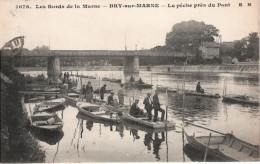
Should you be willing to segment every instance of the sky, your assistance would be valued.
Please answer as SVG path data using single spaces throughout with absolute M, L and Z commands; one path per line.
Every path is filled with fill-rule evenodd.
M 0 47 L 13 38 L 19 36 L 25 36 L 25 48 L 32 49 L 38 46 L 44 45 L 49 46 L 53 50 L 124 50 L 126 40 L 127 50 L 135 50 L 136 46 L 138 50 L 143 49 L 149 49 L 159 45 L 165 45 L 166 32 L 170 32 L 173 25 L 182 21 L 187 21 L 191 20 L 202 21 L 207 24 L 211 24 L 218 28 L 222 37 L 222 41 L 230 41 L 239 40 L 246 36 L 252 32 L 258 32 L 258 12 L 259 0 L 163 0 L 54 0 L 0 0 Z M 69 9 L 35 9 L 36 5 L 40 6 L 49 4 L 56 5 L 64 5 L 65 7 L 69 4 L 76 4 L 81 5 L 86 4 L 93 5 L 98 4 L 102 5 L 117 4 L 158 3 L 166 6 L 169 4 L 199 4 L 220 3 L 230 3 L 230 7 L 217 7 L 213 8 L 207 7 L 199 7 L 195 8 L 191 7 L 171 8 L 122 8 L 103 8 L 95 9 L 91 8 Z M 30 5 L 31 9 L 15 9 L 18 4 L 26 4 Z M 243 3 L 244 7 L 239 7 L 238 3 Z M 251 7 L 246 6 L 247 3 L 252 3 Z

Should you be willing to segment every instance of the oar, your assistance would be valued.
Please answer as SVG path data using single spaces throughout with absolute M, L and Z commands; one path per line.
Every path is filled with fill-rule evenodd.
M 207 154 L 210 142 L 211 137 L 211 133 L 210 133 L 208 142 L 204 156 L 204 160 L 203 160 L 205 163 L 207 156 Z
M 202 126 L 198 125 L 188 122 L 186 122 L 186 123 L 200 128 L 208 130 L 213 132 L 218 133 L 222 135 L 226 135 L 226 134 L 213 130 Z

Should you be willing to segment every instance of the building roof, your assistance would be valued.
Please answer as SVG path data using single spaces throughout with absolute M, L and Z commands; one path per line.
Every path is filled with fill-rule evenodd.
M 211 42 L 202 42 L 202 46 L 205 46 L 207 48 L 219 48 L 220 46 L 220 44 L 219 43 Z

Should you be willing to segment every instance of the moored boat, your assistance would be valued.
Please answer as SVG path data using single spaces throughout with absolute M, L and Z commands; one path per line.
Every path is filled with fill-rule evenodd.
M 46 101 L 47 102 L 43 102 L 39 104 L 34 107 L 34 111 L 35 113 L 37 112 L 41 112 L 45 111 L 49 112 L 54 110 L 61 109 L 63 108 L 64 110 L 64 106 L 63 101 L 58 102 Z
M 75 75 L 75 77 L 76 77 L 89 78 L 89 76 L 85 75 Z
M 93 121 L 95 123 L 99 123 L 107 125 L 116 125 L 120 123 L 119 121 L 117 122 L 113 121 L 115 122 L 108 121 L 103 119 L 96 119 L 92 117 L 88 117 L 90 116 L 84 114 L 80 112 L 78 112 L 78 115 L 77 113 L 76 118 L 84 120 Z
M 146 128 L 157 129 L 163 129 L 167 130 L 174 129 L 175 127 L 175 123 L 165 120 L 163 121 L 162 122 L 159 118 L 158 121 L 154 122 L 153 120 L 148 120 L 148 118 L 146 117 L 139 117 L 137 118 L 132 116 L 128 114 L 126 114 L 124 113 L 122 117 L 120 117 L 124 120 L 122 121 L 128 122 L 132 124 L 133 124 L 146 127 Z
M 30 117 L 31 126 L 34 128 L 38 128 L 44 130 L 56 131 L 60 131 L 61 130 L 63 126 L 63 122 L 62 121 L 57 115 L 58 114 L 44 112 L 40 112 L 32 115 Z
M 145 83 L 133 82 L 127 82 L 123 84 L 127 87 L 132 87 L 140 89 L 148 89 L 152 88 L 153 85 Z
M 166 89 L 168 93 L 175 93 L 179 90 L 169 87 L 161 86 L 157 86 L 156 89 L 160 92 L 166 92 Z
M 114 112 L 117 112 L 121 117 L 123 113 L 129 113 L 130 107 L 125 105 L 112 106 L 107 104 L 103 104 L 104 107 Z
M 94 93 L 99 94 L 99 89 L 96 89 L 94 92 Z M 105 94 L 106 93 L 111 93 L 113 91 L 111 90 L 106 90 Z
M 110 82 L 119 83 L 121 83 L 121 79 L 109 79 Z
M 214 94 L 215 93 L 210 93 L 206 92 L 202 93 L 190 90 L 185 90 L 185 94 L 188 95 L 198 96 L 207 97 L 216 98 L 220 98 L 221 97 L 218 93 Z
M 63 102 L 67 105 L 71 105 L 70 106 L 76 107 L 77 99 L 78 98 L 74 98 L 64 95 L 61 96 L 64 98 L 65 98 L 65 102 Z
M 90 79 L 96 79 L 96 77 L 92 76 L 87 77 Z
M 229 94 L 231 95 L 225 95 L 221 97 L 223 97 L 223 101 L 227 102 L 231 102 L 244 104 L 255 105 L 259 105 L 259 99 L 247 96 L 241 95 L 233 95 Z
M 102 81 L 109 81 L 110 79 L 106 77 L 102 78 Z
M 77 102 L 76 106 L 77 106 L 78 111 L 92 118 L 97 119 L 98 119 L 110 122 L 117 123 L 121 120 L 120 119 L 117 112 L 112 112 L 108 110 L 102 106 L 89 103 L 85 102 Z
M 218 159 L 222 161 L 259 161 L 259 146 L 257 145 L 253 145 L 237 138 L 233 135 L 228 133 L 229 134 L 220 133 L 222 132 L 212 131 L 210 135 L 206 135 L 205 133 L 202 135 L 198 133 L 196 135 L 191 127 L 185 127 L 184 130 L 185 135 L 189 144 L 193 147 L 202 152 L 206 152 L 207 149 L 207 154 Z

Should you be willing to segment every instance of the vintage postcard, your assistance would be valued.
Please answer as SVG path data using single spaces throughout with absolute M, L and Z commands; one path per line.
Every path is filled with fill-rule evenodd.
M 30 163 L 76 163 L 99 162 L 196 162 L 259 161 L 260 130 L 259 83 L 259 1 L 254 0 L 91 0 L 0 0 L 1 109 L 1 163 L 23 162 Z

